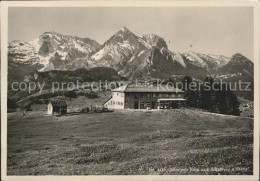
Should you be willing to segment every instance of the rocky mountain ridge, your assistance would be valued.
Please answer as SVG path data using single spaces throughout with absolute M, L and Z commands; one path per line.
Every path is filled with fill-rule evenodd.
M 166 78 L 175 75 L 189 75 L 194 77 L 203 79 L 207 74 L 215 74 L 219 75 L 226 74 L 235 74 L 239 73 L 248 76 L 253 76 L 253 63 L 241 54 L 236 54 L 231 57 L 220 55 L 205 54 L 188 51 L 189 52 L 176 52 L 169 50 L 166 41 L 162 38 L 154 34 L 138 36 L 133 33 L 124 27 L 113 35 L 102 45 L 88 38 L 81 38 L 74 36 L 68 36 L 53 32 L 45 32 L 36 39 L 29 42 L 13 41 L 8 44 L 8 58 L 10 77 L 15 70 L 15 75 L 22 77 L 34 71 L 41 72 L 55 70 L 75 70 L 80 68 L 107 67 L 114 68 L 119 75 L 130 79 L 147 77 L 158 78 Z M 11 78 L 18 78 L 16 76 Z

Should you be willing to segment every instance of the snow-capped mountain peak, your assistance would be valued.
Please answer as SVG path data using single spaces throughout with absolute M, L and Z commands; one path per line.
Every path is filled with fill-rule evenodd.
M 147 74 L 156 77 L 164 76 L 168 77 L 174 74 L 187 74 L 190 72 L 202 71 L 204 73 L 199 73 L 201 77 L 212 72 L 216 72 L 220 70 L 230 70 L 228 65 L 235 64 L 236 66 L 253 67 L 253 63 L 238 53 L 232 57 L 228 57 L 221 55 L 204 54 L 189 51 L 181 53 L 169 50 L 166 41 L 161 37 L 154 34 L 149 34 L 138 36 L 125 27 L 123 27 L 109 38 L 103 45 L 99 45 L 96 41 L 88 38 L 82 38 L 74 36 L 63 35 L 52 31 L 44 33 L 37 38 L 29 42 L 15 41 L 9 43 L 8 50 L 8 59 L 10 63 L 10 70 L 18 65 L 26 65 L 29 71 L 69 70 L 81 68 L 102 67 L 110 67 L 114 69 L 123 76 L 132 78 L 136 76 L 143 76 Z M 251 72 L 251 69 L 245 68 L 246 72 Z
M 122 27 L 120 31 L 125 32 L 130 32 L 130 30 L 125 27 L 123 27 L 123 29 Z
M 16 62 L 33 65 L 38 64 L 40 68 L 39 71 L 43 71 L 55 69 L 67 69 L 71 68 L 73 69 L 78 68 L 73 61 L 78 61 L 78 58 L 84 58 L 93 52 L 97 51 L 101 46 L 95 41 L 88 38 L 81 38 L 74 36 L 70 36 L 64 35 L 54 32 L 46 32 L 34 40 L 28 42 L 14 41 L 10 42 L 8 48 L 8 57 L 10 62 L 14 63 Z

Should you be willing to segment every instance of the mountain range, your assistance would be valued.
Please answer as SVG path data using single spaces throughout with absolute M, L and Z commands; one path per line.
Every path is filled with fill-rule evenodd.
M 81 38 L 74 36 L 63 35 L 55 32 L 45 32 L 34 40 L 29 42 L 15 41 L 10 42 L 8 46 L 8 63 L 9 79 L 14 80 L 21 79 L 32 72 L 43 72 L 57 70 L 65 71 L 66 70 L 75 70 L 81 68 L 108 67 L 113 69 L 121 76 L 129 79 L 149 77 L 163 79 L 178 75 L 189 75 L 198 79 L 204 79 L 206 75 L 213 75 L 216 77 L 222 77 L 226 79 L 232 77 L 244 76 L 253 80 L 253 63 L 244 56 L 238 53 L 230 57 L 222 55 L 203 54 L 189 51 L 187 52 L 176 52 L 168 49 L 167 43 L 163 38 L 153 34 L 138 36 L 133 33 L 124 27 L 109 38 L 105 43 L 101 45 L 97 42 L 89 38 Z

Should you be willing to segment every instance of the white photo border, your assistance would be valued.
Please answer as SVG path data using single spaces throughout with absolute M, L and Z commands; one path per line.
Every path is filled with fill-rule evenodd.
M 140 1 L 133 0 L 125 1 L 119 1 L 112 0 L 114 1 L 21 1 L 1 1 L 1 178 L 4 180 L 19 180 L 23 181 L 34 180 L 62 180 L 64 181 L 73 179 L 74 180 L 150 180 L 259 180 L 259 129 L 260 131 L 259 122 L 259 104 L 260 100 L 259 93 L 259 85 L 260 81 L 259 68 L 259 45 L 260 35 L 259 37 L 260 30 L 259 25 L 260 21 L 259 16 L 260 4 L 258 0 L 248 1 L 208 1 L 210 0 L 202 1 L 170 1 L 172 0 L 164 1 L 148 1 L 150 0 Z M 8 28 L 8 8 L 11 7 L 184 7 L 242 7 L 253 7 L 254 11 L 254 140 L 253 163 L 253 175 L 230 175 L 226 176 L 220 175 L 129 175 L 125 176 L 119 175 L 109 175 L 87 176 L 7 176 L 7 74 L 8 66 L 7 62 Z

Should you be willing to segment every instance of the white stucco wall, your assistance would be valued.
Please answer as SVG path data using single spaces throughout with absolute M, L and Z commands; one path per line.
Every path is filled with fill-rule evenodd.
M 109 109 L 113 109 L 112 98 L 111 99 L 107 101 L 104 105 L 104 107 L 108 108 Z
M 121 92 L 112 92 L 112 98 L 103 105 L 109 109 L 124 109 L 125 99 L 125 93 Z
M 114 92 L 112 93 L 113 95 L 113 100 L 114 108 L 117 109 L 124 109 L 125 97 L 125 93 L 119 92 Z
M 48 105 L 48 110 L 47 111 L 48 115 L 52 115 L 53 113 L 53 108 L 50 102 Z

